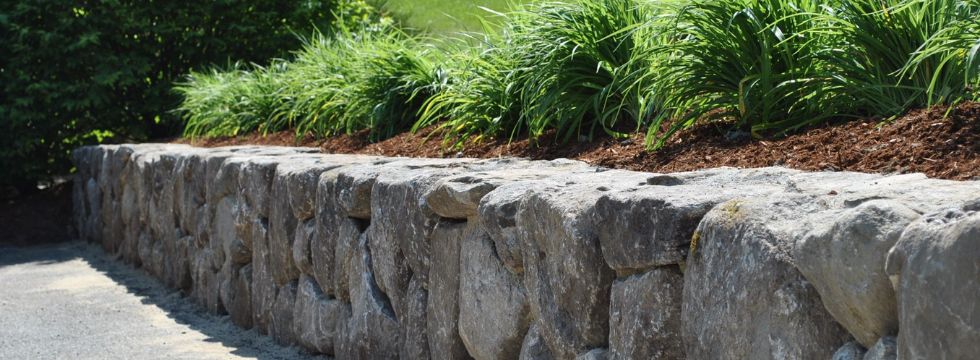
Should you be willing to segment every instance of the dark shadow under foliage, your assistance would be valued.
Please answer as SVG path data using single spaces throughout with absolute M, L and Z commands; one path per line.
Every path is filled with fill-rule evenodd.
M 312 1 L 236 0 L 202 1 L 120 0 L 2 0 L 0 4 L 0 169 L 0 188 L 11 186 L 26 188 L 54 175 L 66 174 L 70 171 L 69 152 L 78 145 L 105 142 L 141 141 L 178 135 L 184 125 L 170 110 L 179 105 L 180 97 L 171 90 L 173 83 L 192 70 L 214 65 L 227 65 L 233 61 L 266 62 L 269 58 L 284 57 L 301 44 L 296 34 L 309 34 L 316 28 L 328 28 L 334 20 L 335 0 Z

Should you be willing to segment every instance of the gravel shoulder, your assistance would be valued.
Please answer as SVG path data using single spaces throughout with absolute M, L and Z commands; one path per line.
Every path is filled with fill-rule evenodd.
M 235 327 L 228 318 L 208 314 L 177 292 L 167 288 L 141 271 L 106 256 L 99 247 L 79 242 L 29 247 L 0 247 L 0 325 L 0 359 L 317 359 L 296 348 L 279 346 L 267 337 Z

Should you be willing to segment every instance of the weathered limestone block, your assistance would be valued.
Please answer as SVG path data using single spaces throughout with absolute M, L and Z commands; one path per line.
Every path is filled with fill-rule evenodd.
M 587 171 L 592 170 L 585 163 L 569 160 L 539 161 L 535 162 L 513 159 L 498 159 L 491 170 L 469 172 L 444 178 L 436 182 L 425 196 L 425 202 L 438 215 L 446 218 L 459 219 L 464 219 L 476 216 L 481 199 L 496 188 L 505 184 L 523 181 L 540 179 L 576 171 Z
M 880 339 L 866 352 L 863 360 L 895 360 L 897 357 L 897 339 L 893 336 L 885 336 Z
M 841 347 L 832 355 L 831 360 L 862 360 L 865 355 L 865 350 L 859 343 L 853 342 L 848 342 Z
M 518 209 L 516 220 L 525 269 L 524 281 L 529 297 L 532 316 L 537 319 L 541 334 L 553 354 L 559 358 L 571 358 L 588 349 L 608 346 L 610 288 L 615 275 L 602 258 L 596 229 L 592 217 L 595 204 L 602 193 L 627 187 L 646 180 L 647 174 L 612 170 L 565 177 L 561 180 L 532 183 Z
M 460 248 L 466 233 L 479 231 L 478 227 L 472 226 L 468 227 L 465 222 L 445 220 L 438 223 L 431 236 L 431 244 L 432 250 L 429 274 L 427 317 L 426 322 L 429 348 L 433 359 L 463 359 L 470 358 L 459 333 L 458 322 L 459 312 L 460 270 Z
M 122 218 L 118 215 L 121 210 L 121 184 L 118 180 L 122 169 L 122 154 L 117 155 L 120 146 L 110 146 L 103 149 L 99 179 L 99 183 L 102 196 L 102 217 L 101 221 L 102 241 L 101 245 L 106 252 L 113 255 L 118 254 L 124 239 Z
M 300 272 L 294 262 L 292 245 L 296 237 L 295 232 L 299 223 L 312 217 L 312 203 L 315 199 L 315 190 L 320 173 L 337 167 L 321 157 L 310 154 L 309 158 L 302 158 L 294 157 L 282 162 L 277 166 L 275 175 L 273 179 L 269 218 L 269 257 L 273 278 L 277 286 L 281 286 L 288 282 L 298 279 Z M 294 203 L 298 207 L 294 213 L 293 207 Z M 305 218 L 297 218 L 297 213 Z
M 646 272 L 615 281 L 612 286 L 609 312 L 610 312 L 609 352 L 612 359 L 679 359 L 685 357 L 681 333 L 681 309 L 683 289 L 683 275 L 676 266 L 654 268 Z
M 76 168 L 76 172 L 73 179 L 72 201 L 73 209 L 73 216 L 74 230 L 78 233 L 74 234 L 80 239 L 92 241 L 90 220 L 92 216 L 92 209 L 90 205 L 90 194 L 93 189 L 89 187 L 89 181 L 93 184 L 98 184 L 93 178 L 95 173 L 93 170 L 94 151 L 99 151 L 99 147 L 91 146 L 83 146 L 72 151 L 72 162 Z
M 193 284 L 191 296 L 196 302 L 204 307 L 209 313 L 218 314 L 223 314 L 225 311 L 224 305 L 221 300 L 221 284 L 216 272 L 210 269 L 210 260 L 203 256 L 195 258 L 195 263 L 192 267 L 194 272 L 193 277 Z
M 261 158 L 248 162 L 244 167 L 240 176 L 239 192 L 243 200 L 240 213 L 236 223 L 239 236 L 252 250 L 252 283 L 251 287 L 253 323 L 260 332 L 268 333 L 271 315 L 276 296 L 276 287 L 273 280 L 270 267 L 268 238 L 270 197 L 272 182 L 278 162 L 276 158 Z
M 524 271 L 524 261 L 518 231 L 516 218 L 519 207 L 530 187 L 528 182 L 519 182 L 503 185 L 483 197 L 478 208 L 479 217 L 484 228 L 493 242 L 496 253 L 507 269 L 516 275 L 521 276 Z
M 871 347 L 881 336 L 897 334 L 899 329 L 897 307 L 894 291 L 885 272 L 885 258 L 907 225 L 920 215 L 916 212 L 893 200 L 873 200 L 845 211 L 831 222 L 819 224 L 799 242 L 793 254 L 799 270 L 819 292 L 826 308 L 864 347 Z
M 551 351 L 545 343 L 537 323 L 533 323 L 529 329 L 523 341 L 519 356 L 519 360 L 549 360 L 554 358 Z
M 117 180 L 119 184 L 119 211 L 117 215 L 121 223 L 120 245 L 117 253 L 124 261 L 139 265 L 138 244 L 140 229 L 140 222 L 139 206 L 137 202 L 140 182 L 136 176 L 135 167 L 132 160 L 136 153 L 132 146 L 122 145 L 116 151 L 116 158 L 119 163 L 120 168 Z
M 430 256 L 429 237 L 440 218 L 420 202 L 422 196 L 436 180 L 462 170 L 462 161 L 450 159 L 413 159 L 383 165 L 371 191 L 371 222 L 367 230 L 371 250 L 372 266 L 378 286 L 389 298 L 397 319 L 406 313 L 406 295 L 409 281 L 414 275 L 426 288 Z
M 293 261 L 300 273 L 311 276 L 315 274 L 313 267 L 312 252 L 311 246 L 316 236 L 316 223 L 315 219 L 308 219 L 298 223 L 294 233 L 295 238 L 292 247 L 292 253 Z
M 350 274 L 353 264 L 357 258 L 357 244 L 360 238 L 367 228 L 367 222 L 363 220 L 344 218 L 337 221 L 337 230 L 336 245 L 334 249 L 334 257 L 333 268 L 330 270 L 333 274 L 333 290 L 336 297 L 344 301 L 350 301 L 350 277 L 345 274 Z
M 429 292 L 423 286 L 419 278 L 413 276 L 410 281 L 408 290 L 406 296 L 406 311 L 405 316 L 399 318 L 399 324 L 402 330 L 402 338 L 403 342 L 400 351 L 400 359 L 427 359 L 440 357 L 442 355 L 436 354 L 430 355 L 430 338 L 426 328 L 426 323 L 428 314 L 426 305 L 429 304 Z
M 970 358 L 980 354 L 980 294 L 980 207 L 980 201 L 975 201 L 960 208 L 949 209 L 925 215 L 907 228 L 888 255 L 886 265 L 886 272 L 892 281 L 898 297 L 900 329 L 897 340 L 897 358 L 907 359 L 924 358 L 951 359 Z
M 611 355 L 607 349 L 603 349 L 594 349 L 584 353 L 580 354 L 575 357 L 575 360 L 604 360 L 609 359 Z
M 691 237 L 702 217 L 717 204 L 736 197 L 751 197 L 778 191 L 789 176 L 800 172 L 781 168 L 741 169 L 721 168 L 710 170 L 666 175 L 651 174 L 642 182 L 622 191 L 605 192 L 596 205 L 595 220 L 604 258 L 613 269 L 625 272 L 681 263 L 686 255 Z
M 803 194 L 775 194 L 766 198 L 727 201 L 714 208 L 702 220 L 693 239 L 685 270 L 682 315 L 683 336 L 687 357 L 694 358 L 809 359 L 830 357 L 850 336 L 826 311 L 815 289 L 793 266 L 791 253 L 795 240 L 801 238 L 803 230 L 828 219 L 817 216 L 826 210 L 828 205 Z
M 326 296 L 312 278 L 303 274 L 300 279 L 293 316 L 294 334 L 299 344 L 318 353 L 333 355 L 335 340 L 338 336 L 341 321 L 347 321 L 346 305 L 336 300 L 330 299 Z
M 234 271 L 230 277 L 223 280 L 221 297 L 223 306 L 230 316 L 233 323 L 240 327 L 247 329 L 252 328 L 253 320 L 251 298 L 252 266 L 250 265 L 236 266 L 237 271 Z
M 146 230 L 149 236 L 148 253 L 150 258 L 142 258 L 143 263 L 149 272 L 169 284 L 169 275 L 166 269 L 169 262 L 165 257 L 171 245 L 176 239 L 174 212 L 173 181 L 173 169 L 176 161 L 174 155 L 162 150 L 141 158 L 140 167 L 146 195 Z
M 291 345 L 298 343 L 297 335 L 294 331 L 294 318 L 293 318 L 298 291 L 298 281 L 292 281 L 276 288 L 276 298 L 269 319 L 269 327 L 268 334 L 280 344 Z
M 337 358 L 350 359 L 393 359 L 399 356 L 401 345 L 401 330 L 389 300 L 377 286 L 372 268 L 372 255 L 366 234 L 359 239 L 356 256 L 349 273 L 350 279 L 351 315 L 343 331 L 344 337 L 341 348 L 336 354 Z
M 335 200 L 340 208 L 347 217 L 362 219 L 370 219 L 371 215 L 371 193 L 377 178 L 383 169 L 383 165 L 391 161 L 377 161 L 365 165 L 344 169 L 337 174 Z
M 336 184 L 340 171 L 351 166 L 373 162 L 377 158 L 364 156 L 334 155 L 325 155 L 325 160 L 336 166 L 322 172 L 314 179 L 299 177 L 288 187 L 295 217 L 302 220 L 297 226 L 295 233 L 296 238 L 293 244 L 293 260 L 300 272 L 314 277 L 324 293 L 330 296 L 337 296 L 334 283 L 341 279 L 346 283 L 346 270 L 335 273 L 337 265 L 335 259 L 340 235 L 351 236 L 346 232 L 340 231 L 341 224 L 347 221 L 336 201 Z M 359 234 L 344 238 L 354 245 Z M 348 300 L 346 287 L 343 287 L 344 300 Z M 343 260 L 349 262 L 349 256 Z
M 466 231 L 460 250 L 459 295 L 459 333 L 468 351 L 474 358 L 482 360 L 493 359 L 513 359 L 519 356 L 524 338 L 531 323 L 529 304 L 521 278 L 508 271 L 495 251 L 493 242 L 479 224 L 469 224 L 476 225 L 476 231 Z
M 349 166 L 330 170 L 323 173 L 319 177 L 315 195 L 316 201 L 313 236 L 310 240 L 309 248 L 310 264 L 313 276 L 323 292 L 344 301 L 350 301 L 348 286 L 348 274 L 357 244 L 358 239 L 366 226 L 359 226 L 359 222 L 366 224 L 366 221 L 349 218 L 338 202 L 339 191 L 338 182 L 343 170 L 353 168 Z M 369 204 L 369 191 L 366 191 L 368 197 L 361 201 Z M 362 163 L 370 163 L 372 159 L 364 158 Z

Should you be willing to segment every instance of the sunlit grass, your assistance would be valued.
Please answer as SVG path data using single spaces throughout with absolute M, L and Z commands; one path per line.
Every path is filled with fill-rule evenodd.
M 482 19 L 491 13 L 488 11 L 505 12 L 512 9 L 514 5 L 530 1 L 531 0 L 470 0 L 466 1 L 454 0 L 388 0 L 383 2 L 382 8 L 387 11 L 395 18 L 402 22 L 402 25 L 410 29 L 428 32 L 433 36 L 448 37 L 458 36 L 460 33 L 484 31 Z

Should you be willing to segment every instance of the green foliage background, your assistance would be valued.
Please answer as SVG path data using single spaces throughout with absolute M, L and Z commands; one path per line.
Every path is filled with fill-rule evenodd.
M 327 29 L 334 23 L 335 13 L 351 18 L 367 16 L 362 2 L 348 0 L 298 1 L 256 0 L 178 1 L 146 0 L 22 0 L 0 2 L 0 188 L 11 185 L 28 187 L 53 175 L 69 173 L 69 150 L 83 144 L 122 141 L 141 141 L 178 135 L 184 125 L 172 111 L 180 102 L 180 97 L 172 91 L 173 83 L 192 70 L 216 65 L 225 67 L 233 61 L 266 62 L 271 58 L 284 57 L 302 44 L 297 34 L 311 34 L 315 28 Z

